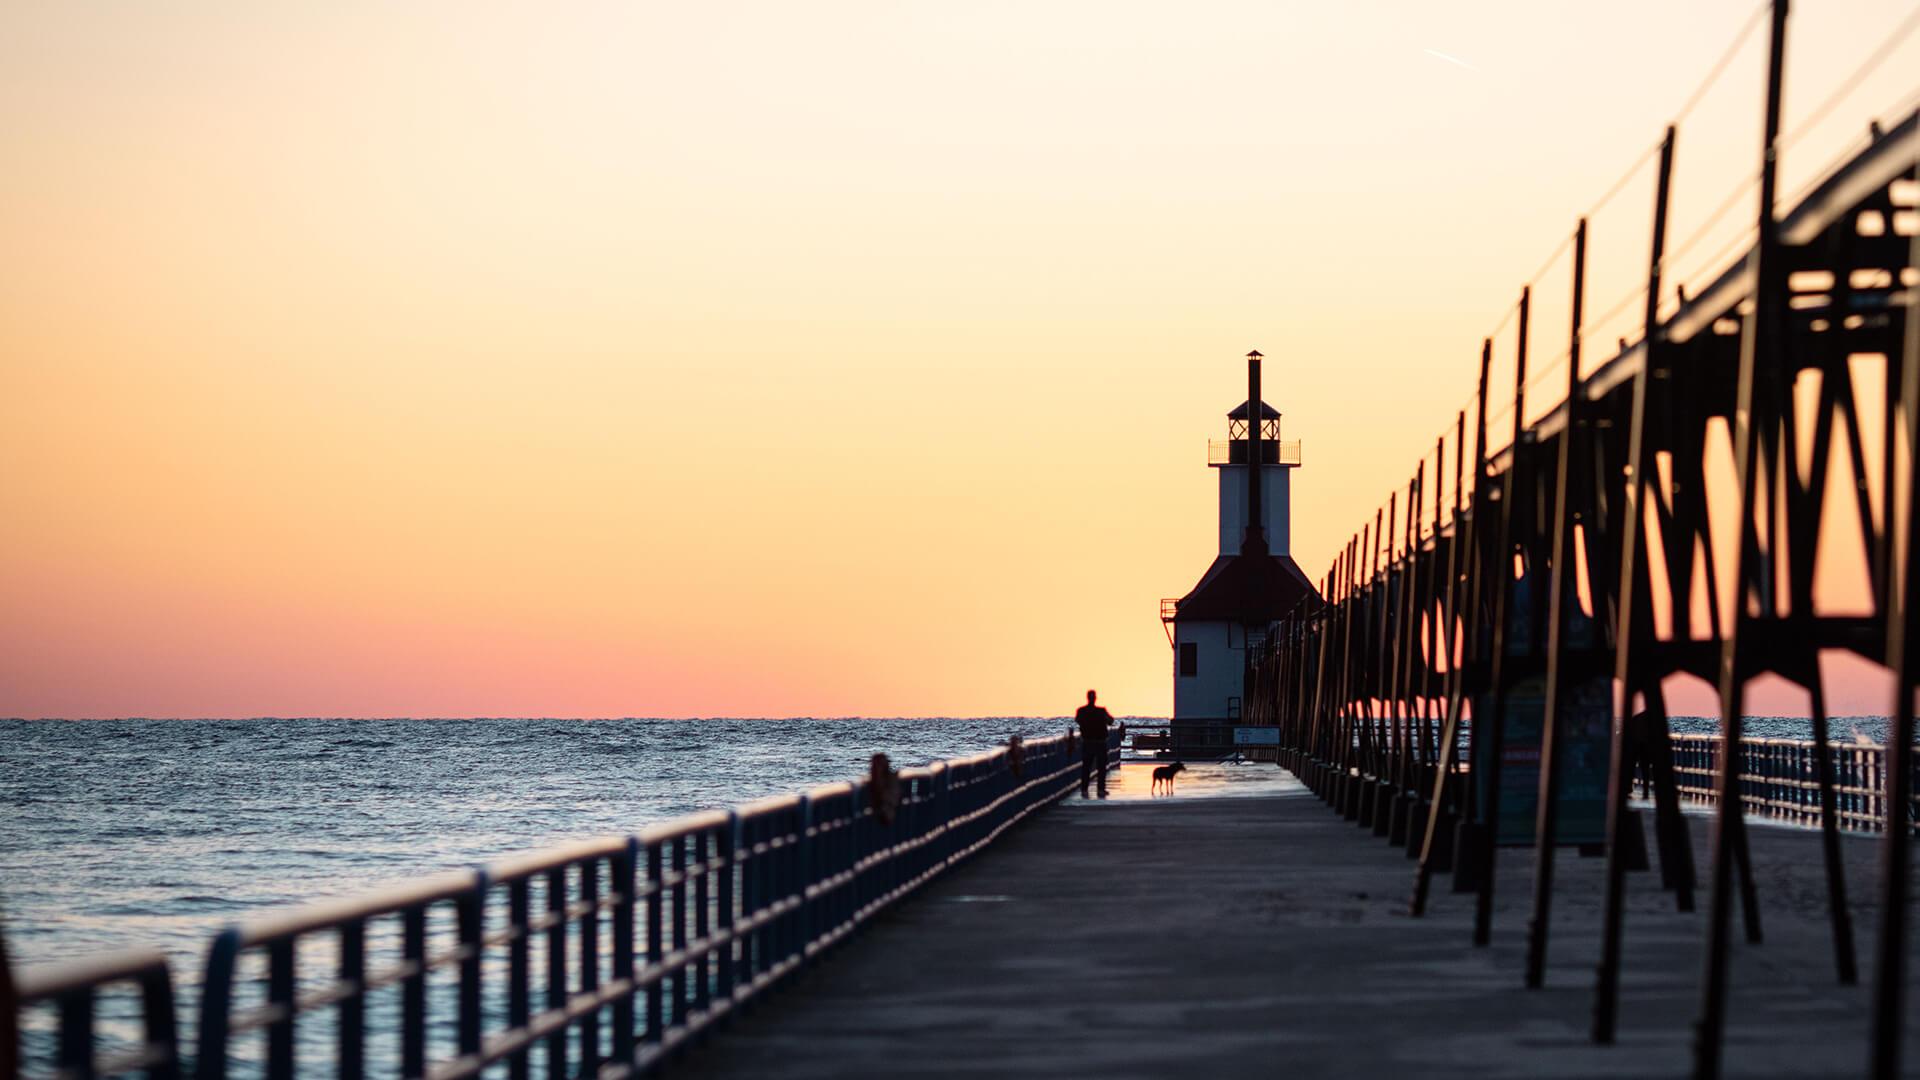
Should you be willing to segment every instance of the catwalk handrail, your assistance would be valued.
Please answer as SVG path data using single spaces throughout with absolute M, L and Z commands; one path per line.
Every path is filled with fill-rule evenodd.
M 1077 737 L 1063 734 L 892 773 L 881 758 L 868 778 L 680 818 L 627 835 L 584 841 L 350 897 L 262 915 L 219 931 L 207 949 L 193 1075 L 224 1079 L 233 1066 L 277 1080 L 317 1067 L 302 1055 L 329 1053 L 327 1073 L 353 1080 L 372 1070 L 435 1080 L 459 1080 L 502 1065 L 515 1080 L 531 1075 L 537 1054 L 542 1075 L 630 1076 L 650 1070 L 723 1017 L 842 941 L 881 911 L 987 846 L 1014 824 L 1078 786 L 1081 758 Z M 175 1077 L 185 1072 L 176 1042 L 172 979 L 160 953 L 136 951 L 0 974 L 6 1071 L 26 1075 L 18 1023 L 33 1009 L 50 1005 L 58 1012 L 52 1075 Z M 105 1056 L 93 1001 L 102 987 L 132 982 L 142 989 L 144 1042 Z M 398 992 L 398 1026 L 369 1031 L 367 1001 L 382 991 Z M 297 1037 L 301 1022 L 327 1018 L 331 1047 Z M 1106 761 L 1117 765 L 1124 728 L 1108 735 Z M 325 960 L 323 977 L 305 970 Z

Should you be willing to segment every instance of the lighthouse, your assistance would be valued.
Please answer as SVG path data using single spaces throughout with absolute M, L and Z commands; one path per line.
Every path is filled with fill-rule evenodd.
M 1281 413 L 1261 399 L 1261 352 L 1248 353 L 1248 397 L 1227 414 L 1227 440 L 1209 440 L 1207 464 L 1216 471 L 1219 494 L 1219 551 L 1209 567 L 1185 597 L 1161 603 L 1173 654 L 1175 747 L 1223 752 L 1235 744 L 1234 727 L 1241 720 L 1249 683 L 1249 648 L 1262 645 L 1269 627 L 1303 602 L 1318 603 L 1318 593 L 1290 556 L 1290 485 L 1292 471 L 1301 465 L 1300 442 L 1282 440 Z

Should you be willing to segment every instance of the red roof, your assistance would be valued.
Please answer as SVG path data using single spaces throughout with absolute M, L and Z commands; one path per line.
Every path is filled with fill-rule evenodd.
M 1316 589 L 1290 557 L 1284 555 L 1219 555 L 1190 593 L 1180 600 L 1174 621 L 1219 621 L 1261 623 L 1277 621 L 1293 611 L 1304 599 L 1310 607 L 1321 602 Z

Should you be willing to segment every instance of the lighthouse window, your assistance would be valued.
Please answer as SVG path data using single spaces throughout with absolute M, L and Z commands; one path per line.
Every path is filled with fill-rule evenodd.
M 1184 642 L 1179 645 L 1179 675 L 1185 677 L 1196 676 L 1198 672 L 1198 654 L 1197 643 L 1189 642 Z

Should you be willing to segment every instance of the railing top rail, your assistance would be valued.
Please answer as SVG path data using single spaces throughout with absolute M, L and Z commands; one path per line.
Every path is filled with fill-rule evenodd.
M 857 793 L 859 785 L 858 781 L 844 781 L 817 785 L 809 789 L 806 794 L 810 801 L 818 801 L 843 796 L 851 796 Z
M 21 1004 L 55 1000 L 68 994 L 106 983 L 138 980 L 155 975 L 166 976 L 168 972 L 166 956 L 156 949 L 136 948 L 118 952 L 91 955 L 63 961 L 30 965 L 14 973 L 14 991 Z
M 637 834 L 640 845 L 646 846 L 726 826 L 733 820 L 733 813 L 727 810 L 709 810 L 686 815 L 645 827 Z
M 742 819 L 795 809 L 801 805 L 803 796 L 795 793 L 769 796 L 740 805 L 736 811 Z
M 346 924 L 398 913 L 426 904 L 458 898 L 471 892 L 476 882 L 478 871 L 452 871 L 394 884 L 363 894 L 320 901 L 280 912 L 268 912 L 237 924 L 232 930 L 238 935 L 237 946 L 243 948 L 255 947 L 309 932 L 331 929 Z
M 631 841 L 626 835 L 597 838 L 570 843 L 547 849 L 509 856 L 487 865 L 486 872 L 489 882 L 505 882 L 569 865 L 579 861 L 617 856 L 629 850 Z
M 1741 740 L 1743 746 L 1787 746 L 1803 748 L 1810 748 L 1814 746 L 1813 740 L 1779 737 L 1757 737 L 1747 736 Z M 1722 737 L 1717 733 L 1686 732 L 1682 733 L 1672 733 L 1669 737 L 1672 741 L 1719 744 Z M 1830 749 L 1883 750 L 1883 744 L 1833 740 L 1829 744 Z

